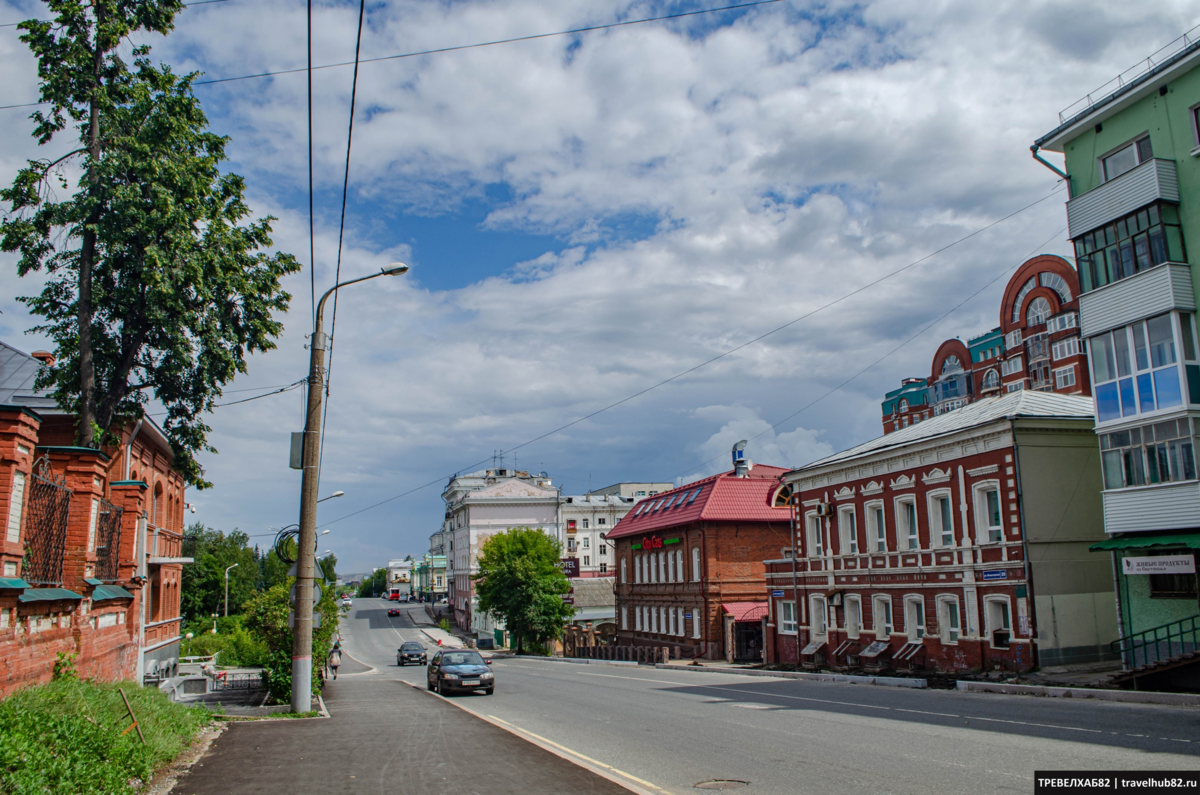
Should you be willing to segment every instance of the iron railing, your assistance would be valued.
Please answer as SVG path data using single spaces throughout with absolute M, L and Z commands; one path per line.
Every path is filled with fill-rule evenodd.
M 101 498 L 98 511 L 96 545 L 97 562 L 96 577 L 104 582 L 116 582 L 119 578 L 118 573 L 123 509 Z
M 262 675 L 258 673 L 225 673 L 224 677 L 219 675 L 212 680 L 212 691 L 247 690 L 263 689 Z
M 1197 615 L 1131 635 L 1111 644 L 1112 652 L 1120 654 L 1125 669 L 1129 670 L 1169 660 L 1200 649 L 1200 615 Z
M 55 477 L 47 456 L 43 456 L 34 463 L 30 484 L 26 531 L 25 552 L 22 568 L 22 578 L 32 585 L 59 586 L 63 580 L 63 567 L 71 491 L 66 485 L 65 476 Z

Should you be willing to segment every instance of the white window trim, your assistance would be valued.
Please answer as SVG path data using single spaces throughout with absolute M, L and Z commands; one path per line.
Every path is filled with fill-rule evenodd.
M 894 514 L 896 518 L 896 528 L 897 550 L 901 552 L 920 550 L 919 521 L 919 511 L 915 510 L 916 502 L 914 495 L 907 495 L 894 498 Z M 916 522 L 916 546 L 910 546 L 909 541 L 910 533 L 905 520 L 907 513 L 904 506 L 911 503 L 914 507 L 913 516 Z
M 949 488 L 941 488 L 927 492 L 926 498 L 931 547 L 945 549 L 951 549 L 957 547 L 959 534 L 954 518 L 953 491 Z M 940 508 L 937 503 L 937 499 L 945 499 L 950 516 L 951 540 L 949 545 L 943 544 L 941 513 Z
M 903 599 L 905 624 L 904 631 L 911 643 L 922 639 L 928 635 L 928 616 L 926 615 L 924 597 L 919 594 L 906 594 Z M 920 608 L 921 619 L 920 623 L 910 620 L 910 604 Z
M 674 582 L 676 577 L 675 566 L 675 555 L 667 553 L 666 558 L 666 565 L 667 573 L 666 582 Z
M 957 595 L 949 594 L 936 595 L 937 618 L 938 626 L 938 635 L 943 645 L 956 645 L 963 636 L 963 621 L 964 615 L 961 603 Z M 950 634 L 949 608 L 951 604 L 955 606 L 958 620 L 957 638 L 951 639 Z
M 685 581 L 684 557 L 682 548 L 675 549 L 677 579 L 676 581 L 681 583 Z
M 999 479 L 976 482 L 971 486 L 974 509 L 976 537 L 976 543 L 980 545 L 1002 543 L 1005 539 L 1004 516 L 1004 495 Z M 987 506 L 985 493 L 994 489 L 997 493 L 1000 506 L 1000 541 L 991 541 L 989 533 L 991 527 L 987 522 Z
M 779 633 L 786 635 L 797 635 L 799 624 L 798 617 L 796 613 L 796 604 L 794 600 L 788 600 L 778 599 Z M 785 605 L 791 607 L 792 615 L 791 620 L 785 619 Z
M 862 600 L 860 596 L 856 595 L 849 595 L 844 597 L 844 604 L 843 611 L 846 618 L 846 622 L 845 630 L 849 638 L 854 639 L 858 639 L 863 629 L 863 619 Z M 849 620 L 851 613 L 850 607 L 853 602 L 857 607 L 857 623 L 853 628 Z
M 1009 596 L 1001 594 L 983 596 L 983 602 L 985 629 L 986 635 L 989 645 L 994 645 L 994 631 L 1003 629 L 1010 633 L 1010 646 L 1015 634 L 1012 627 L 1013 617 L 1012 605 Z M 989 605 L 993 603 L 1003 603 L 1007 608 L 1007 614 L 1009 623 L 1009 627 L 998 627 L 992 626 L 992 617 Z
M 7 520 L 7 529 L 6 534 L 7 542 L 19 545 L 21 538 L 21 521 L 27 486 L 27 477 L 24 471 L 14 471 L 10 495 L 10 508 Z
M 1075 376 L 1075 365 L 1070 366 L 1053 370 L 1052 374 L 1054 378 L 1056 389 L 1063 389 L 1076 386 L 1078 382 Z M 1063 379 L 1060 378 L 1060 374 L 1069 373 L 1071 374 L 1071 383 L 1068 384 L 1060 383 Z
M 871 528 L 871 517 L 876 515 L 874 509 L 879 509 L 878 517 L 882 524 L 884 547 L 883 553 L 888 552 L 886 513 L 885 503 L 882 499 L 865 502 L 863 507 L 866 513 L 865 522 L 868 539 L 869 554 L 881 554 L 877 548 L 879 527 Z
M 626 605 L 622 605 L 621 610 L 621 630 L 628 630 L 628 608 Z
M 854 505 L 838 507 L 839 552 L 841 556 L 862 554 L 858 544 L 857 512 Z M 846 517 L 850 516 L 848 528 Z
M 810 635 L 815 639 L 827 639 L 829 630 L 829 619 L 828 606 L 824 596 L 816 595 L 810 596 L 810 607 L 809 611 L 810 621 Z M 819 632 L 815 624 L 818 614 L 822 617 L 823 626 Z
M 891 594 L 873 594 L 872 598 L 872 630 L 875 634 L 877 639 L 886 639 L 895 633 L 895 620 L 893 600 Z M 888 605 L 891 616 L 891 622 L 887 624 L 880 623 L 881 612 L 880 605 L 885 603 Z
M 627 558 L 622 558 L 620 565 L 620 576 L 622 585 L 627 583 Z
M 700 607 L 694 607 L 692 611 L 693 619 L 693 638 L 698 639 L 701 637 L 702 618 L 701 617 L 702 613 Z
M 1105 160 L 1126 148 L 1132 146 L 1134 150 L 1135 157 L 1139 158 L 1135 168 L 1145 162 L 1141 160 L 1136 146 L 1137 142 L 1144 138 L 1149 136 L 1149 131 L 1145 130 L 1120 145 L 1113 148 L 1104 153 L 1100 154 L 1096 159 L 1099 180 L 1099 184 L 1104 184 L 1120 177 L 1108 178 L 1105 171 L 1104 162 Z M 1123 176 L 1127 171 L 1118 176 Z
M 806 557 L 813 558 L 824 558 L 827 551 L 824 546 L 823 531 L 821 518 L 814 510 L 805 514 L 806 550 Z
M 700 582 L 702 570 L 700 549 L 697 545 L 692 548 L 692 582 Z

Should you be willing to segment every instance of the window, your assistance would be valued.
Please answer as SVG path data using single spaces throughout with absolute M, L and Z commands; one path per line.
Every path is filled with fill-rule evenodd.
M 930 518 L 930 526 L 932 530 L 932 536 L 940 547 L 954 547 L 954 530 L 952 504 L 949 492 L 940 492 L 932 494 L 928 497 Z
M 961 362 L 958 357 L 954 355 L 949 355 L 944 361 L 941 370 L 942 375 L 960 371 L 963 369 Z
M 698 488 L 693 491 L 691 495 L 688 499 L 687 502 L 689 505 L 693 503 L 702 490 L 702 488 Z
M 1082 292 L 1087 292 L 1165 262 L 1186 262 L 1186 253 L 1176 205 L 1164 203 L 1151 205 L 1105 226 L 1074 239 L 1077 268 L 1080 275 Z
M 1022 336 L 1021 329 L 1017 328 L 1004 336 L 1005 344 L 1005 348 L 1010 349 L 1016 348 L 1020 346 L 1022 341 Z M 1020 321 L 1020 301 L 1017 301 L 1015 306 L 1013 322 L 1016 323 Z M 1024 296 L 1020 296 L 1022 301 Z
M 645 490 L 639 490 L 635 491 L 635 497 L 645 497 L 647 494 Z
M 998 483 L 993 482 L 988 484 L 979 485 L 975 486 L 977 537 L 979 543 L 1000 543 L 1003 539 L 1003 530 L 1001 518 L 1001 497 Z
M 779 601 L 780 631 L 783 634 L 797 634 L 798 628 L 798 622 L 795 608 L 797 604 L 793 601 Z
M 666 619 L 666 630 L 665 634 L 674 635 L 676 634 L 676 615 L 673 608 L 667 608 L 666 611 L 667 614 Z
M 860 634 L 862 622 L 862 618 L 861 599 L 857 596 L 845 596 L 845 603 L 844 611 L 845 621 L 845 630 L 849 638 L 858 638 Z
M 608 569 L 607 566 L 608 564 L 602 561 L 599 565 L 599 569 L 600 573 L 607 573 Z
M 584 537 L 582 540 L 582 548 L 586 549 L 590 547 L 590 538 Z
M 628 629 L 628 607 L 623 604 L 621 608 L 620 619 L 620 627 L 623 631 Z
M 1051 333 L 1063 331 L 1078 327 L 1078 317 L 1076 312 L 1069 312 L 1049 319 L 1047 322 L 1047 332 Z
M 693 633 L 692 637 L 697 639 L 701 637 L 702 615 L 701 608 L 697 606 L 693 608 L 693 618 L 692 623 Z
M 599 547 L 599 553 L 602 557 L 607 555 L 607 546 L 602 543 Z
M 890 596 L 874 596 L 873 601 L 873 618 L 874 633 L 878 639 L 884 639 L 892 634 L 894 627 L 892 613 L 892 604 Z
M 1020 382 L 1011 383 L 1005 386 L 1006 392 L 1009 393 L 1023 390 L 1025 387 L 1024 381 L 1018 381 Z
M 701 580 L 701 559 L 699 547 L 692 547 L 692 582 L 698 582 Z
M 898 532 L 897 540 L 902 549 L 915 550 L 920 548 L 919 537 L 919 528 L 918 524 L 915 499 L 911 497 L 896 501 L 897 528 Z
M 1023 358 L 1020 354 L 1008 358 L 1001 362 L 1001 371 L 1002 375 L 1007 376 L 1022 372 L 1024 368 L 1023 363 Z
M 682 549 L 676 549 L 674 555 L 675 555 L 676 575 L 677 577 L 676 582 L 684 582 L 685 578 L 684 569 L 684 558 Z
M 1105 490 L 1158 483 L 1195 480 L 1197 476 L 1194 451 L 1194 441 L 1190 432 L 1188 420 L 1184 418 L 1100 435 L 1102 464 Z
M 10 495 L 10 510 L 8 518 L 6 536 L 9 543 L 20 543 L 21 516 L 23 507 L 26 484 L 26 473 L 19 471 L 14 471 Z
M 1147 161 L 1153 157 L 1152 148 L 1149 136 L 1146 135 L 1106 156 L 1101 158 L 1101 174 L 1103 181 L 1107 182 L 1131 170 L 1140 164 Z
M 850 554 L 857 555 L 859 551 L 857 534 L 856 515 L 854 506 L 839 508 L 839 514 L 840 552 L 844 555 Z
M 643 608 L 640 606 L 636 606 L 634 614 L 635 616 L 635 631 L 642 631 L 644 626 L 643 621 Z
M 622 558 L 620 562 L 620 582 L 624 585 L 627 581 L 627 559 Z
M 881 553 L 887 551 L 887 545 L 886 530 L 883 505 L 879 503 L 866 505 L 869 542 L 874 552 Z
M 671 507 L 675 503 L 676 497 L 680 497 L 683 495 L 671 495 L 662 508 L 665 510 Z
M 1093 373 L 1094 397 L 1099 422 L 1183 405 L 1182 385 L 1179 369 L 1172 314 L 1165 314 L 1089 338 Z M 1185 356 L 1192 355 L 1191 314 L 1180 314 L 1180 329 L 1188 331 L 1188 345 L 1184 349 Z M 1188 379 L 1200 374 L 1196 367 L 1187 367 Z
M 995 369 L 989 369 L 984 375 L 982 383 L 983 390 L 999 389 L 1000 384 L 1000 377 L 998 373 Z
M 590 556 L 584 554 L 583 559 L 583 565 L 586 566 L 590 566 Z
M 1150 597 L 1168 599 L 1185 598 L 1195 600 L 1197 596 L 1196 576 L 1192 574 L 1151 574 L 1149 578 Z M 1165 555 L 1192 554 L 1189 550 L 1158 553 Z M 1153 556 L 1157 553 L 1149 553 Z
M 1039 296 L 1033 299 L 1030 303 L 1029 308 L 1026 313 L 1026 322 L 1027 326 L 1032 326 L 1044 324 L 1049 317 L 1052 311 L 1051 305 L 1046 298 Z
M 607 522 L 605 517 L 600 517 L 598 518 L 597 519 L 597 525 L 600 526 L 606 526 Z
M 1069 286 L 1065 279 L 1056 273 L 1050 272 L 1043 272 L 1039 274 L 1039 281 L 1042 286 L 1052 289 L 1058 294 L 1063 305 L 1072 301 L 1072 294 Z
M 669 582 L 667 575 L 667 556 L 665 552 L 658 552 L 658 567 L 659 565 L 658 580 L 660 583 L 665 582 Z
M 925 610 L 923 596 L 906 596 L 905 601 L 905 629 L 910 642 L 922 639 L 926 633 Z
M 1062 390 L 1076 385 L 1075 369 L 1074 365 L 1068 367 L 1054 370 L 1055 388 Z
M 676 582 L 675 560 L 675 556 L 671 554 L 666 555 L 667 573 L 665 580 L 667 582 Z
M 939 635 L 942 643 L 956 644 L 961 634 L 961 627 L 958 597 L 945 595 L 937 597 Z
M 582 522 L 582 528 L 585 529 L 589 529 L 589 520 L 587 519 L 583 519 Z
M 985 598 L 985 613 L 987 624 L 987 632 L 993 646 L 1006 648 L 1011 634 L 1011 617 L 1008 596 L 990 596 Z
M 822 557 L 824 553 L 821 522 L 820 517 L 813 513 L 806 516 L 807 524 L 808 540 L 808 557 Z
M 824 597 L 820 596 L 813 596 L 811 599 L 810 620 L 811 619 L 810 629 L 812 636 L 825 637 L 828 632 L 828 628 L 826 620 L 826 603 Z
M 904 412 L 908 411 L 909 407 L 908 401 L 905 399 L 901 399 L 898 404 L 897 409 L 900 412 Z
M 576 538 L 568 538 L 568 552 L 574 552 L 576 548 Z
M 1051 347 L 1053 360 L 1057 361 L 1068 357 L 1080 355 L 1083 348 L 1081 339 L 1074 336 L 1054 342 Z
M 568 530 L 575 530 L 577 526 L 577 520 L 567 520 L 567 526 Z

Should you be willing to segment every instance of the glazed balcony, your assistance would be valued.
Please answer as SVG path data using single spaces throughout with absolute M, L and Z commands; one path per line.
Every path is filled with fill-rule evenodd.
M 1200 525 L 1200 482 L 1193 480 L 1109 490 L 1102 493 L 1106 533 L 1142 532 L 1193 528 Z
M 1151 158 L 1137 167 L 1086 192 L 1068 201 L 1067 206 L 1069 237 L 1073 239 L 1157 201 L 1179 202 L 1178 180 L 1175 161 L 1156 158 Z
M 1080 295 L 1080 315 L 1081 335 L 1086 338 L 1140 320 L 1178 309 L 1195 311 L 1196 304 L 1190 265 L 1167 262 Z

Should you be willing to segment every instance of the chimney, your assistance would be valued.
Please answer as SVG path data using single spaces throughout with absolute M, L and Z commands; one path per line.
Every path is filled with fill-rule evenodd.
M 734 445 L 732 449 L 732 458 L 735 476 L 741 478 L 746 478 L 750 467 L 749 461 L 745 457 L 745 448 L 748 444 L 747 440 L 741 440 Z
M 42 350 L 32 351 L 31 356 L 48 366 L 53 366 L 56 360 L 54 354 L 48 351 Z

